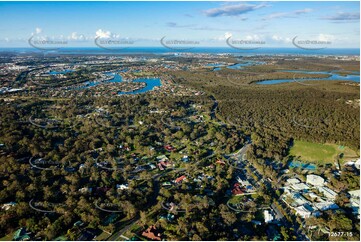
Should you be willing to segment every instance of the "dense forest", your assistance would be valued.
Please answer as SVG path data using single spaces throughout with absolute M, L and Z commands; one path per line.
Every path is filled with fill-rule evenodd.
M 228 124 L 239 127 L 258 136 L 265 144 L 259 152 L 263 157 L 276 158 L 284 156 L 287 152 L 287 148 L 292 139 L 301 139 L 323 143 L 335 143 L 349 146 L 356 150 L 359 150 L 360 137 L 359 132 L 360 115 L 357 100 L 359 100 L 359 87 L 355 85 L 349 85 L 339 81 L 317 81 L 308 86 L 297 83 L 290 83 L 270 85 L 249 84 L 257 80 L 261 80 L 258 73 L 253 73 L 261 68 L 252 67 L 243 72 L 231 70 L 195 72 L 177 72 L 173 77 L 180 83 L 194 86 L 212 94 L 218 102 L 217 117 Z M 288 79 L 287 73 L 280 73 Z M 283 78 L 277 73 L 277 78 Z M 256 75 L 253 79 L 248 77 Z

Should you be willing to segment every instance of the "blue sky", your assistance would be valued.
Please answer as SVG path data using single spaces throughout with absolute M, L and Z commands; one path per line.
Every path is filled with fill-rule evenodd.
M 86 2 L 0 2 L 0 47 L 30 47 L 27 40 L 33 36 L 40 39 L 66 40 L 69 46 L 82 46 L 95 47 L 94 38 L 104 38 L 125 39 L 134 41 L 134 46 L 160 46 L 160 39 L 165 36 L 170 39 L 198 41 L 200 46 L 217 46 L 226 47 L 226 39 L 230 38 L 243 40 L 264 41 L 268 47 L 292 47 L 292 40 L 295 36 L 306 39 L 329 41 L 334 48 L 359 48 L 360 25 L 359 2 L 334 1 L 330 2 L 246 2 L 241 2 Z

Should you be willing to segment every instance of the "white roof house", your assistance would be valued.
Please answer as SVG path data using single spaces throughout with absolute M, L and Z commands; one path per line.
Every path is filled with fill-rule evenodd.
M 273 216 L 270 212 L 269 210 L 264 210 L 264 217 L 265 223 L 269 223 L 269 222 L 273 221 L 274 217 Z
M 237 177 L 237 181 L 243 186 L 247 187 L 247 186 L 251 185 L 248 180 L 243 180 L 239 177 Z
M 118 184 L 117 183 L 116 188 L 120 190 L 124 190 L 129 189 L 129 185 L 127 184 Z
M 92 192 L 92 188 L 84 187 L 82 189 L 81 187 L 78 191 L 81 193 L 91 193 Z
M 324 180 L 321 176 L 315 175 L 307 175 L 306 179 L 306 183 L 310 184 L 314 186 L 322 186 L 324 184 Z
M 15 202 L 11 202 L 9 203 L 3 204 L 1 208 L 2 208 L 2 209 L 7 211 L 8 210 L 12 207 L 16 205 L 16 203 Z

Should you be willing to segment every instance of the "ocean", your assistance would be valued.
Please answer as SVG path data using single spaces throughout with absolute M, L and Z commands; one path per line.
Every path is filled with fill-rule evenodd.
M 136 47 L 119 50 L 108 50 L 92 47 L 83 47 L 81 48 L 63 48 L 56 50 L 45 51 L 32 48 L 0 48 L 0 55 L 6 53 L 22 54 L 31 53 L 59 54 L 89 55 L 111 55 L 134 54 L 172 54 L 176 55 L 182 53 L 189 53 L 222 54 L 240 55 L 244 56 L 261 55 L 319 55 L 356 56 L 360 56 L 360 49 L 356 48 L 328 48 L 317 50 L 308 50 L 297 48 L 261 48 L 253 50 L 240 50 L 227 47 L 202 47 L 184 50 L 185 51 L 177 51 L 165 48 L 166 47 Z

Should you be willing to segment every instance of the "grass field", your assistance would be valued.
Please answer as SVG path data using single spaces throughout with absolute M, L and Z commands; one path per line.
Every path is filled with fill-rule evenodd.
M 319 164 L 329 163 L 333 163 L 339 154 L 343 153 L 344 155 L 341 163 L 357 158 L 359 154 L 347 147 L 340 146 L 335 144 L 323 144 L 304 141 L 295 141 L 293 146 L 290 150 L 290 156 L 299 157 L 301 161 L 315 162 Z

